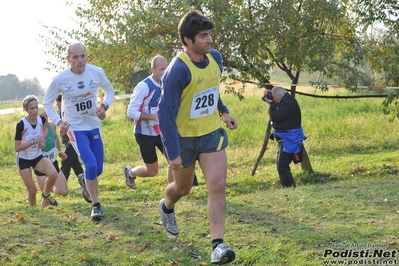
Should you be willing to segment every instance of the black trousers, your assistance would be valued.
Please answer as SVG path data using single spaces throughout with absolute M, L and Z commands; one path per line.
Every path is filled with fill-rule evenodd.
M 68 156 L 67 159 L 62 161 L 61 166 L 61 170 L 64 174 L 67 181 L 68 179 L 70 174 L 71 168 L 72 168 L 76 176 L 77 176 L 82 173 L 84 173 L 84 171 L 81 164 L 79 160 L 79 157 L 71 144 L 67 143 L 68 144 L 65 144 L 66 149 L 65 150 L 66 155 Z
M 290 163 L 292 162 L 292 158 L 293 154 L 284 152 L 283 149 L 283 144 L 282 140 L 278 140 L 278 149 L 276 159 L 276 165 L 278 172 L 281 186 L 284 188 L 285 187 L 289 187 L 294 186 L 295 188 L 295 182 L 292 175 L 290 168 Z

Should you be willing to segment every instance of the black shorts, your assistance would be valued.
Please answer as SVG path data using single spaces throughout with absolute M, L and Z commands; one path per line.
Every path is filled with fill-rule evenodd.
M 163 153 L 163 144 L 160 136 L 151 136 L 140 134 L 135 134 L 135 138 L 137 143 L 139 146 L 140 151 L 143 161 L 147 164 L 151 164 L 157 162 L 158 158 L 157 157 L 156 148 L 157 146 L 161 153 Z
M 29 168 L 35 168 L 38 162 L 43 158 L 44 158 L 43 155 L 40 155 L 34 159 L 29 159 L 31 160 L 20 158 L 17 154 L 16 161 L 18 171 L 23 170 Z
M 54 166 L 58 174 L 59 170 L 60 171 L 59 167 L 58 162 L 56 159 L 53 163 Z M 46 176 L 46 174 L 40 172 L 35 169 L 34 168 L 34 173 L 38 176 Z

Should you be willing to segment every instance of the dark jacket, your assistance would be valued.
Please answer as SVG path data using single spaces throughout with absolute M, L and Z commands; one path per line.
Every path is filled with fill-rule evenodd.
M 270 105 L 269 112 L 270 118 L 272 122 L 272 127 L 277 130 L 284 130 L 300 128 L 301 126 L 301 111 L 298 103 L 295 98 L 288 93 L 286 93 L 281 99 L 280 103 L 276 103 L 272 102 Z

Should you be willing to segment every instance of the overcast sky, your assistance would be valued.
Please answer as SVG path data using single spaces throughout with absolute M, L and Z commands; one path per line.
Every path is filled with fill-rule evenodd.
M 72 19 L 74 16 L 74 10 L 64 4 L 64 0 L 0 0 L 0 51 L 1 55 L 0 64 L 0 75 L 15 74 L 20 80 L 37 78 L 43 87 L 47 88 L 56 72 L 49 72 L 44 70 L 46 58 L 43 51 L 44 49 L 43 44 L 39 42 L 38 37 L 39 33 L 47 33 L 41 27 L 39 23 L 44 23 L 49 26 L 56 26 L 65 29 L 70 29 L 74 24 Z

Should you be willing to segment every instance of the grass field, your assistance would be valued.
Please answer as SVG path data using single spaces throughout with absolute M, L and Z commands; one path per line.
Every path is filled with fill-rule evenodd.
M 280 189 L 274 162 L 276 144 L 271 142 L 253 177 L 251 171 L 260 152 L 266 128 L 268 106 L 260 100 L 261 90 L 249 88 L 243 101 L 228 95 L 221 95 L 232 115 L 238 118 L 239 128 L 229 132 L 228 163 L 227 212 L 225 241 L 236 253 L 236 260 L 230 265 L 299 265 L 345 265 L 395 265 L 399 233 L 398 225 L 399 213 L 398 201 L 399 181 L 398 174 L 399 140 L 397 121 L 391 122 L 382 112 L 381 99 L 355 99 L 349 100 L 319 99 L 296 95 L 301 106 L 303 126 L 307 139 L 305 143 L 314 172 L 311 177 L 297 165 L 291 165 L 298 186 L 294 189 Z M 23 114 L 1 115 L 0 148 L 1 157 L 0 179 L 2 191 L 0 195 L 0 265 L 210 265 L 211 248 L 208 221 L 206 215 L 207 193 L 201 171 L 197 169 L 200 184 L 176 205 L 177 218 L 181 232 L 177 238 L 168 237 L 162 226 L 157 204 L 163 196 L 166 183 L 166 162 L 160 155 L 160 174 L 154 178 L 138 178 L 136 190 L 128 189 L 124 183 L 123 166 L 142 164 L 132 132 L 134 125 L 125 118 L 127 100 L 118 100 L 112 105 L 102 126 L 106 160 L 100 180 L 100 197 L 104 210 L 104 220 L 98 224 L 89 221 L 91 207 L 81 198 L 81 191 L 73 189 L 79 184 L 73 174 L 68 182 L 70 193 L 67 197 L 55 196 L 60 206 L 43 210 L 39 207 L 28 207 L 26 190 L 16 169 L 13 141 L 16 123 Z M 370 254 L 376 257 L 360 257 L 361 250 Z M 342 93 L 337 90 L 328 93 Z M 309 87 L 302 90 L 312 91 Z

